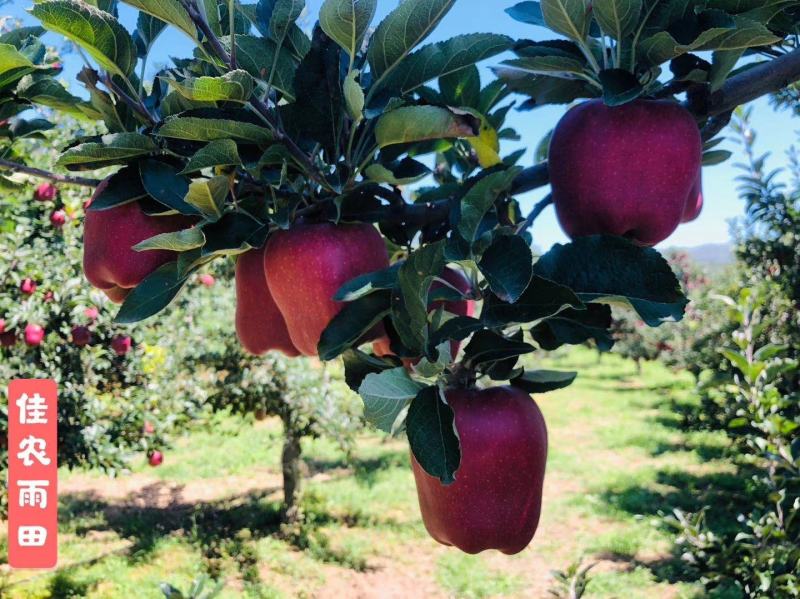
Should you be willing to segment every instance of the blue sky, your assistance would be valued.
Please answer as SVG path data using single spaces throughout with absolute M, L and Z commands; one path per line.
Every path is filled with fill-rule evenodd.
M 727 140 L 720 146 L 734 152 L 733 158 L 724 164 L 704 169 L 705 206 L 702 214 L 695 222 L 681 226 L 662 246 L 691 246 L 728 241 L 730 234 L 729 221 L 742 214 L 742 202 L 737 198 L 735 178 L 740 172 L 733 165 L 742 158 L 739 146 Z M 555 37 L 544 29 L 516 22 L 504 13 L 504 9 L 515 4 L 516 0 L 487 1 L 483 0 L 459 0 L 428 41 L 438 41 L 461 33 L 484 32 L 502 33 L 517 38 L 547 39 Z M 797 124 L 787 112 L 774 112 L 765 100 L 755 101 L 754 127 L 758 134 L 758 151 L 772 153 L 771 168 L 785 164 L 785 153 L 797 138 Z M 532 152 L 541 138 L 554 126 L 566 107 L 554 106 L 527 112 L 512 111 L 507 122 L 521 134 L 523 142 L 506 143 L 503 148 L 504 155 L 522 146 L 530 149 L 521 163 L 526 166 L 533 163 Z M 192 46 L 188 39 L 177 31 L 170 29 L 159 38 L 150 56 L 147 77 L 151 77 L 159 67 L 169 63 L 169 56 L 185 57 L 190 55 Z M 536 222 L 533 232 L 535 244 L 542 249 L 554 243 L 566 241 L 552 209 L 548 209 Z M 80 94 L 82 86 L 75 82 L 75 75 L 82 65 L 80 57 L 74 53 L 65 56 L 63 79 L 69 83 L 73 93 Z M 0 8 L 0 15 L 11 15 L 30 24 L 36 22 L 25 11 L 32 3 L 28 1 L 14 0 Z M 310 30 L 323 0 L 307 0 L 308 15 L 303 26 Z M 122 4 L 120 14 L 123 24 L 132 31 L 136 18 L 136 11 Z M 396 0 L 379 0 L 378 14 L 375 23 L 397 5 Z M 545 189 L 520 196 L 525 210 L 544 195 Z M 482 70 L 487 82 L 489 77 L 488 65 L 498 64 L 499 58 L 485 62 Z M 57 38 L 48 33 L 48 43 L 57 43 Z

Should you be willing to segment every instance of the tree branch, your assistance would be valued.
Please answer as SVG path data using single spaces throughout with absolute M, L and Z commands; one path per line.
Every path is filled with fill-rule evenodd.
M 0 168 L 5 168 L 13 171 L 18 172 L 64 184 L 69 184 L 90 187 L 96 187 L 100 184 L 100 180 L 87 178 L 56 174 L 45 170 L 32 167 L 4 159 L 0 159 Z

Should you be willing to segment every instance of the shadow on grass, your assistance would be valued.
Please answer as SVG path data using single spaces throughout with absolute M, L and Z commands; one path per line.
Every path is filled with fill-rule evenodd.
M 367 458 L 352 458 L 348 461 L 345 457 L 334 459 L 307 459 L 306 463 L 311 475 L 322 473 L 327 473 L 349 469 L 358 482 L 366 486 L 373 486 L 377 481 L 378 475 L 384 471 L 396 468 L 410 468 L 409 456 L 406 451 L 387 449 L 378 456 Z

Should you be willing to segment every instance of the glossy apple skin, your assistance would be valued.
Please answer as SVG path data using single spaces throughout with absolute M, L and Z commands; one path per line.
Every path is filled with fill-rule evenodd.
M 136 287 L 142 280 L 162 265 L 175 259 L 176 252 L 161 250 L 138 252 L 132 249 L 138 243 L 155 235 L 181 230 L 191 226 L 195 220 L 182 215 L 160 216 L 150 216 L 144 213 L 137 202 L 130 202 L 107 210 L 97 211 L 87 210 L 85 215 L 83 268 L 87 280 L 95 287 L 104 291 L 112 302 L 121 303 L 132 288 Z M 106 185 L 105 180 L 96 190 L 92 200 L 100 194 Z
M 40 345 L 45 337 L 45 330 L 39 324 L 28 324 L 24 330 L 24 335 L 25 343 L 30 346 L 33 347 Z
M 681 223 L 688 223 L 697 219 L 702 211 L 704 200 L 703 196 L 702 175 L 702 170 L 698 175 L 694 185 L 691 190 L 686 203 L 682 217 Z
M 446 301 L 438 300 L 430 303 L 430 310 L 434 311 L 442 307 L 448 312 L 460 316 L 475 316 L 475 300 Z M 440 276 L 463 294 L 471 293 L 471 285 L 469 280 L 461 271 L 446 267 Z M 394 355 L 390 346 L 391 342 L 387 335 L 373 342 L 373 351 L 375 355 L 380 357 Z M 460 342 L 451 341 L 451 356 L 455 357 L 460 348 Z M 431 291 L 441 289 L 445 285 L 435 280 L 431 286 Z M 404 360 L 407 368 L 415 361 Z
M 264 261 L 268 286 L 277 305 L 285 319 L 292 342 L 300 353 L 307 356 L 317 355 L 317 348 L 322 332 L 344 305 L 331 299 L 342 285 L 357 276 L 386 268 L 390 263 L 383 238 L 372 225 L 336 225 L 324 223 L 319 224 L 300 224 L 287 231 L 280 231 L 272 235 L 268 241 Z M 364 342 L 374 339 L 381 333 L 376 329 L 376 336 L 368 335 Z
M 127 354 L 132 348 L 132 337 L 123 335 L 118 335 L 113 338 L 111 342 L 111 347 L 114 352 L 117 356 L 123 356 Z
M 268 288 L 264 267 L 264 248 L 250 250 L 237 258 L 235 275 L 236 287 L 236 302 L 235 327 L 239 341 L 246 351 L 255 355 L 260 355 L 272 350 L 280 351 L 291 357 L 300 355 L 291 340 L 285 321 Z
M 71 331 L 71 336 L 73 344 L 78 347 L 83 347 L 87 345 L 91 342 L 92 336 L 91 332 L 89 328 L 85 326 L 74 326 Z
M 454 411 L 456 424 L 461 446 L 461 462 L 452 485 L 443 485 L 438 479 L 427 474 L 412 456 L 412 464 L 423 521 L 430 535 L 440 543 L 454 546 L 467 553 L 474 554 L 489 549 L 495 549 L 510 555 L 522 551 L 531 541 L 537 528 L 541 510 L 543 483 L 547 453 L 547 432 L 543 416 L 533 399 L 523 391 L 510 387 L 497 387 L 488 389 L 452 389 L 446 392 L 447 401 Z
M 639 245 L 652 246 L 669 237 L 681 221 L 687 197 L 696 180 L 701 161 L 702 143 L 697 124 L 689 112 L 674 102 L 655 100 L 636 100 L 618 107 L 608 107 L 600 100 L 590 100 L 571 109 L 556 126 L 549 149 L 549 169 L 553 200 L 561 227 L 572 238 L 596 234 L 608 234 L 628 237 Z
M 148 462 L 151 467 L 155 467 L 160 466 L 163 462 L 164 458 L 162 452 L 158 451 L 153 451 L 148 458 Z

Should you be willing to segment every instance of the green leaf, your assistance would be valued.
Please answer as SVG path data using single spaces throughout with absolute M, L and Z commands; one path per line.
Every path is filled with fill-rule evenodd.
M 534 274 L 524 293 L 514 304 L 509 304 L 500 300 L 492 294 L 485 299 L 480 319 L 489 326 L 495 326 L 533 322 L 551 316 L 569 308 L 581 309 L 585 308 L 579 297 L 568 287 Z
M 39 38 L 47 31 L 43 27 L 37 26 L 29 26 L 25 27 L 16 27 L 13 29 L 0 34 L 0 44 L 10 44 L 19 49 L 31 38 Z
M 247 35 L 236 35 L 236 42 L 237 65 L 255 78 L 264 81 L 269 80 L 271 75 L 272 87 L 281 92 L 289 102 L 295 101 L 294 80 L 297 64 L 286 49 L 278 47 L 274 41 Z M 222 44 L 229 53 L 231 49 L 230 36 L 221 38 Z
M 38 78 L 28 75 L 21 79 L 16 89 L 16 95 L 38 105 L 45 106 L 69 113 L 75 116 L 82 116 L 83 112 L 79 107 L 85 104 L 81 99 L 69 93 L 62 84 L 50 77 L 42 77 Z
M 464 351 L 464 362 L 471 367 L 478 365 L 505 360 L 535 351 L 534 346 L 524 342 L 509 338 L 490 330 L 482 330 L 475 333 Z
M 268 31 L 269 37 L 281 46 L 287 36 L 289 29 L 300 16 L 305 8 L 305 0 L 271 0 L 268 2 L 260 2 L 259 5 L 263 7 L 270 5 Z
M 181 174 L 187 174 L 199 171 L 205 168 L 220 166 L 240 166 L 242 163 L 239 156 L 236 143 L 230 139 L 219 139 L 210 142 L 204 147 L 197 151 L 188 162 L 186 166 L 181 172 Z
M 566 344 L 575 345 L 584 343 L 588 340 L 593 339 L 599 351 L 610 351 L 614 344 L 614 340 L 609 331 L 612 324 L 611 308 L 607 305 L 590 303 L 586 305 L 585 309 L 577 310 L 572 308 L 566 309 L 553 316 L 546 318 L 532 328 L 531 335 L 540 348 L 547 351 L 552 351 Z
M 360 84 L 356 80 L 360 73 L 358 70 L 352 70 L 345 79 L 343 86 L 344 96 L 349 115 L 356 124 L 360 123 L 364 119 L 365 96 Z
M 723 163 L 731 157 L 732 152 L 725 150 L 712 150 L 703 153 L 702 160 L 702 166 L 711 166 Z
M 124 167 L 109 177 L 106 186 L 91 202 L 89 210 L 96 211 L 108 209 L 147 197 L 147 193 L 141 181 L 138 165 L 134 164 Z
M 357 393 L 360 386 L 368 374 L 375 373 L 379 373 L 397 367 L 398 361 L 394 358 L 380 358 L 356 349 L 351 349 L 344 352 L 342 356 L 345 374 L 345 382 L 351 390 Z
M 621 304 L 631 306 L 648 326 L 657 326 L 667 320 L 681 320 L 687 301 L 681 292 L 679 283 L 667 261 L 654 249 L 640 247 L 621 237 L 596 235 L 577 239 L 566 245 L 557 244 L 534 264 L 534 273 L 571 288 L 583 301 Z
M 137 47 L 139 57 L 142 58 L 148 54 L 152 45 L 167 25 L 164 21 L 144 12 L 140 12 L 137 19 L 137 27 L 134 36 L 134 40 Z
M 722 50 L 713 52 L 712 57 L 712 64 L 708 78 L 712 92 L 718 90 L 725 82 L 729 74 L 734 68 L 746 49 L 738 49 L 736 50 Z
M 456 0 L 405 0 L 380 23 L 371 39 L 367 55 L 371 69 L 375 86 L 379 87 L 382 80 L 388 76 L 406 57 L 409 53 L 429 35 L 454 4 Z
M 0 43 L 0 73 L 6 73 L 10 71 L 16 71 L 20 78 L 26 72 L 30 72 L 38 68 L 28 57 L 24 55 L 12 44 Z M 19 73 L 18 69 L 24 69 L 23 73 Z
M 134 289 L 129 293 L 113 321 L 119 324 L 131 324 L 141 321 L 158 313 L 168 306 L 177 295 L 188 279 L 179 274 L 177 260 L 163 265 L 149 275 Z
M 408 185 L 418 181 L 430 174 L 430 169 L 424 164 L 409 157 L 406 157 L 401 160 L 387 165 L 379 163 L 374 163 L 365 170 L 365 174 L 369 179 L 378 183 L 386 183 L 397 186 Z
M 320 25 L 325 33 L 345 50 L 352 59 L 358 52 L 365 35 L 374 17 L 377 6 L 377 0 L 326 0 L 320 9 L 319 18 Z
M 185 197 L 185 202 L 190 205 L 195 207 L 204 216 L 212 220 L 217 220 L 222 216 L 225 200 L 230 190 L 230 181 L 227 176 L 221 175 L 210 179 L 196 180 L 191 182 L 187 193 Z
M 523 1 L 505 10 L 512 18 L 520 22 L 540 26 L 546 26 L 542 12 L 540 2 L 536 1 Z
M 478 120 L 469 114 L 458 114 L 452 110 L 435 106 L 409 106 L 392 110 L 379 118 L 375 128 L 375 135 L 378 145 L 382 148 L 390 145 L 440 139 L 472 137 L 478 135 L 480 127 Z
M 411 379 L 404 367 L 399 367 L 377 373 L 368 374 L 359 387 L 358 392 L 364 403 L 364 416 L 367 421 L 377 428 L 385 432 L 393 434 L 398 430 L 398 420 L 405 411 L 409 404 L 419 393 L 426 386 Z
M 236 120 L 212 118 L 188 117 L 177 116 L 169 118 L 157 129 L 156 133 L 163 137 L 196 141 L 212 141 L 226 139 L 260 145 L 267 145 L 275 139 L 269 129 L 253 124 Z
M 530 282 L 533 272 L 533 256 L 529 245 L 521 236 L 499 236 L 483 254 L 478 266 L 488 283 L 493 293 L 502 300 L 508 303 L 515 303 L 525 290 Z
M 519 167 L 513 167 L 502 171 L 493 173 L 484 177 L 479 181 L 466 193 L 461 201 L 461 216 L 458 225 L 458 230 L 462 238 L 471 243 L 475 240 L 481 221 L 501 194 L 506 193 L 511 187 L 513 181 L 523 169 Z
M 334 359 L 359 341 L 389 313 L 391 302 L 391 294 L 385 291 L 367 295 L 352 302 L 346 303 L 339 313 L 334 317 L 322 333 L 318 346 L 318 353 L 321 360 L 326 361 Z
M 125 3 L 165 22 L 173 25 L 193 39 L 197 40 L 197 29 L 189 15 L 178 0 L 121 0 Z
M 479 33 L 456 36 L 445 41 L 428 45 L 409 55 L 393 73 L 381 82 L 373 86 L 374 91 L 378 89 L 388 92 L 394 92 L 400 95 L 408 95 L 428 82 L 460 71 L 481 61 L 499 54 L 511 48 L 513 40 L 507 36 L 494 34 Z
M 185 215 L 198 215 L 199 211 L 184 200 L 189 191 L 189 179 L 179 174 L 177 168 L 167 163 L 152 159 L 148 159 L 139 162 L 140 174 L 142 183 L 149 196 L 164 206 Z
M 578 372 L 571 371 L 537 370 L 533 371 L 526 371 L 520 376 L 511 380 L 511 385 L 518 387 L 529 393 L 544 393 L 564 388 L 570 386 L 574 381 Z
M 168 77 L 160 77 L 165 81 L 181 95 L 190 100 L 204 102 L 228 101 L 247 102 L 254 88 L 254 82 L 251 76 L 244 70 L 233 70 L 219 77 L 210 77 L 206 76 L 195 78 L 189 77 L 179 80 Z
M 592 14 L 598 22 L 604 33 L 616 40 L 622 40 L 634 30 L 638 22 L 642 9 L 642 0 L 592 0 Z
M 587 0 L 542 0 L 540 3 L 542 15 L 547 26 L 552 30 L 563 35 L 572 40 L 581 43 L 585 40 L 588 34 L 590 22 L 589 13 L 589 4 Z
M 124 77 L 132 73 L 137 61 L 135 46 L 131 37 L 121 24 L 110 14 L 77 0 L 48 0 L 34 5 L 30 11 L 49 30 L 60 34 L 77 44 L 98 62 L 103 69 Z
M 586 65 L 585 61 L 577 57 L 558 54 L 545 54 L 538 56 L 532 56 L 506 60 L 501 63 L 519 71 L 536 75 L 543 74 L 568 78 L 575 78 L 576 75 L 584 72 Z
M 132 247 L 135 251 L 166 250 L 178 252 L 186 251 L 200 247 L 205 243 L 205 238 L 202 230 L 196 227 L 193 227 L 188 229 L 156 235 L 141 242 Z
M 605 69 L 599 73 L 599 78 L 603 88 L 603 99 L 606 105 L 611 106 L 618 106 L 633 100 L 637 98 L 644 93 L 644 88 L 636 77 L 630 72 L 624 69 Z
M 206 237 L 206 243 L 202 249 L 202 256 L 221 255 L 237 255 L 248 249 L 255 247 L 262 247 L 266 238 L 267 227 L 251 216 L 242 212 L 227 212 L 216 222 L 204 225 L 203 229 Z
M 450 484 L 455 481 L 455 473 L 459 467 L 461 458 L 458 435 L 455 424 L 455 415 L 437 387 L 426 387 L 419 392 L 410 405 L 406 421 L 406 429 L 410 447 L 415 459 L 428 474 L 437 478 L 444 484 Z
M 398 278 L 398 273 L 401 263 L 396 263 L 391 266 L 382 270 L 364 274 L 353 279 L 342 285 L 333 297 L 335 301 L 349 302 L 379 290 L 391 289 L 396 285 Z
M 150 137 L 137 133 L 118 133 L 101 136 L 101 142 L 89 142 L 77 145 L 62 153 L 56 164 L 72 170 L 92 170 L 114 164 L 129 162 L 131 158 L 148 155 L 154 152 L 158 149 Z

